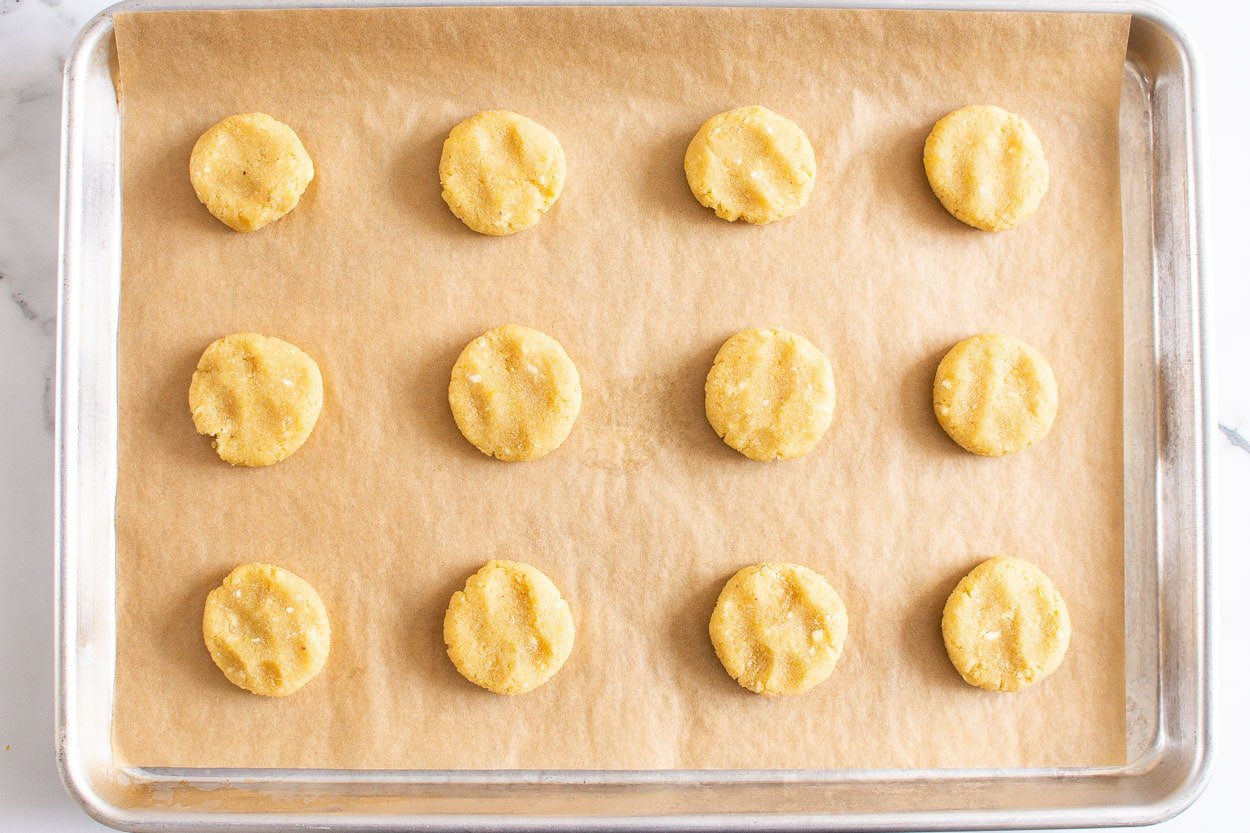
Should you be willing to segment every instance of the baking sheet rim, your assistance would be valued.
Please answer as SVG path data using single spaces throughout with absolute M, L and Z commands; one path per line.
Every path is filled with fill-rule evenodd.
M 72 459 L 69 437 L 76 438 L 75 414 L 65 407 L 78 388 L 70 388 L 67 367 L 74 346 L 80 346 L 67 319 L 73 272 L 67 250 L 78 236 L 68 203 L 76 181 L 70 169 L 71 146 L 82 137 L 73 118 L 77 71 L 104 37 L 112 41 L 112 15 L 121 11 L 197 10 L 263 8 L 254 2 L 168 3 L 151 0 L 127 0 L 101 11 L 77 36 L 66 61 L 63 108 L 60 268 L 62 285 L 58 323 L 56 486 L 57 519 L 56 556 L 57 613 L 56 626 L 57 759 L 61 777 L 72 794 L 93 817 L 111 824 L 134 824 L 97 796 L 73 751 L 78 716 L 68 694 L 76 689 L 75 644 L 68 641 L 77 628 L 75 601 L 80 587 L 71 583 L 78 553 L 67 546 L 67 459 Z M 1012 769 L 762 770 L 420 770 L 151 769 L 125 766 L 117 771 L 142 781 L 208 784 L 229 775 L 231 783 L 283 780 L 290 774 L 310 783 L 361 781 L 420 783 L 517 783 L 516 777 L 542 775 L 532 783 L 735 783 L 809 780 L 795 776 L 832 777 L 839 781 L 954 780 L 1006 780 L 1041 776 L 1070 778 L 1142 775 L 1154 768 L 1167 742 L 1162 727 L 1145 755 L 1122 766 Z M 1196 746 L 1182 786 L 1157 805 L 1140 805 L 1141 814 L 1114 816 L 1117 823 L 1152 823 L 1171 817 L 1195 801 L 1209 777 L 1212 745 L 1210 676 L 1212 607 L 1211 528 L 1209 450 L 1213 430 L 1206 360 L 1206 306 L 1202 300 L 1201 260 L 1204 220 L 1197 197 L 1203 188 L 1197 161 L 1201 147 L 1189 147 L 1191 213 L 1189 217 L 1190 270 L 1182 278 L 1198 304 L 1192 312 L 1194 367 L 1192 412 L 1197 415 L 1194 445 L 1196 540 L 1201 581 L 1197 599 L 1201 651 L 1197 663 Z M 1198 145 L 1199 77 L 1193 45 L 1175 21 L 1152 3 L 1136 2 L 1049 3 L 1026 8 L 1031 11 L 1127 13 L 1159 26 L 1180 50 L 1191 122 L 1181 138 Z M 959 2 L 834 2 L 802 4 L 828 8 L 895 8 L 955 10 L 1024 10 L 1019 4 Z M 1097 823 L 1105 807 L 1075 807 L 1051 812 L 1039 824 Z M 341 3 L 280 0 L 264 7 L 299 8 L 337 7 Z M 377 6 L 514 5 L 470 2 L 393 2 L 370 4 Z M 968 814 L 980 824 L 1010 811 Z M 728 4 L 695 0 L 664 5 L 721 6 Z M 563 0 L 545 5 L 587 5 Z M 934 814 L 912 814 L 916 820 Z M 1010 817 L 1023 822 L 1019 812 Z

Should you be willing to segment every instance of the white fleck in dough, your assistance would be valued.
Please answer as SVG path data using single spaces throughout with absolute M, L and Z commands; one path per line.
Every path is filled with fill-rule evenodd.
M 1044 438 L 1052 428 L 1058 411 L 1058 386 L 1050 365 L 1040 352 L 1019 340 L 1001 333 L 985 333 L 965 339 L 951 348 L 938 366 L 933 389 L 934 411 L 942 427 L 953 440 L 968 451 L 982 456 L 1000 456 L 1021 451 Z
M 458 671 L 470 682 L 499 694 L 520 694 L 533 690 L 556 674 L 571 655 L 576 630 L 569 608 L 556 586 L 545 574 L 528 564 L 496 560 L 488 563 L 467 580 L 465 588 L 452 596 L 444 620 L 444 638 L 449 656 Z
M 717 655 L 729 675 L 745 688 L 763 695 L 798 694 L 828 679 L 841 656 L 848 629 L 848 617 L 842 600 L 824 577 L 806 567 L 785 563 L 765 563 L 743 568 L 724 585 L 709 623 L 709 632 Z
M 782 328 L 757 328 L 740 331 L 725 342 L 719 350 L 705 382 L 705 413 L 711 426 L 722 440 L 752 460 L 764 461 L 797 459 L 811 451 L 831 426 L 836 399 L 833 371 L 826 356 L 807 339 Z
M 1001 231 L 1014 227 L 1036 212 L 1049 186 L 1049 170 L 1041 143 L 1031 126 L 1021 117 L 993 105 L 971 105 L 953 111 L 938 121 L 925 142 L 924 165 L 931 188 L 944 207 L 960 221 L 982 230 Z
M 493 110 L 479 113 L 454 126 L 444 143 L 439 169 L 443 198 L 453 213 L 475 232 L 496 236 L 513 234 L 536 224 L 560 196 L 566 173 L 565 155 L 558 139 L 551 131 L 530 119 L 509 111 Z
M 1071 637 L 1071 624 L 1064 600 L 1049 578 L 1034 564 L 1018 558 L 997 556 L 981 563 L 962 579 L 946 601 L 941 624 L 943 637 L 950 660 L 965 681 L 974 686 L 993 691 L 1018 691 L 1044 679 L 1059 667 L 1066 653 Z
M 294 209 L 314 176 L 313 162 L 296 133 L 287 125 L 263 113 L 233 115 L 211 127 L 195 142 L 190 161 L 190 177 L 197 197 L 217 219 L 238 232 L 254 231 L 284 216 Z
M 305 443 L 317 422 L 323 406 L 323 380 L 316 362 L 300 349 L 283 340 L 254 333 L 239 333 L 220 338 L 206 348 L 192 377 L 188 398 L 195 429 L 201 434 L 213 436 L 217 455 L 233 466 L 266 466 L 285 460 Z
M 324 605 L 312 586 L 292 572 L 272 565 L 249 563 L 235 568 L 206 598 L 202 624 L 204 642 L 214 662 L 230 682 L 256 694 L 279 697 L 294 693 L 320 673 L 329 655 L 331 642 L 331 627 Z
M 686 151 L 684 165 L 689 186 L 696 199 L 723 219 L 761 225 L 792 216 L 805 205 L 813 189 L 816 172 L 815 154 L 806 134 L 796 124 L 761 106 L 747 106 L 721 113 L 708 120 L 693 137 Z
M 508 462 L 535 460 L 558 448 L 568 436 L 580 411 L 582 395 L 578 370 L 560 343 L 543 333 L 526 327 L 508 325 L 491 330 L 468 343 L 453 366 L 448 396 L 454 419 L 462 434 L 482 452 Z

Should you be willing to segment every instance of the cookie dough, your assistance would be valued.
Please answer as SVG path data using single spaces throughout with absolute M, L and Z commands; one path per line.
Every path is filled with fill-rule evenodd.
M 506 325 L 491 330 L 468 343 L 453 366 L 449 388 L 449 400 L 454 419 L 464 437 L 485 454 L 510 462 L 536 460 L 558 448 L 565 441 L 580 411 L 582 396 L 578 370 L 561 345 L 550 336 L 526 326 Z
M 723 588 L 709 623 L 710 636 L 717 655 L 729 675 L 750 691 L 765 695 L 798 694 L 826 680 L 832 672 L 842 652 L 848 629 L 848 617 L 842 600 L 823 576 L 803 566 L 786 563 L 765 563 L 746 567 L 734 575 Z
M 1063 599 L 1048 577 L 1032 563 L 1014 557 L 998 556 L 985 560 L 960 581 L 945 605 L 942 620 L 942 631 L 947 651 L 952 663 L 968 684 L 992 691 L 1018 691 L 1046 677 L 1058 668 L 1068 648 L 1071 632 L 1069 616 Z
M 996 106 L 972 105 L 955 110 L 938 121 L 927 138 L 924 149 L 924 165 L 932 190 L 946 209 L 964 223 L 983 230 L 1000 231 L 1016 226 L 1035 212 L 1048 188 L 1049 170 L 1040 141 L 1028 123 L 1021 117 Z
M 1045 437 L 1052 427 L 1058 408 L 1058 386 L 1049 363 L 1038 351 L 1018 339 L 999 333 L 984 333 L 961 341 L 948 352 L 939 365 L 933 387 L 934 410 L 939 422 L 950 437 L 968 451 L 985 456 L 1000 456 L 1020 451 Z
M 216 340 L 205 350 L 192 377 L 188 400 L 197 432 L 215 437 L 213 445 L 220 457 L 233 466 L 268 466 L 287 458 L 303 445 L 315 426 L 323 405 L 323 380 L 316 362 L 295 346 L 280 339 L 253 333 L 238 333 Z
M 757 105 L 737 108 L 712 117 L 697 132 L 687 148 L 684 164 L 688 184 L 696 199 L 726 221 L 741 220 L 760 226 L 794 215 L 805 205 L 812 191 L 816 172 L 815 154 L 806 134 L 794 123 L 764 107 Z
M 756 461 L 791 460 L 809 453 L 831 425 L 836 399 L 833 373 L 828 359 L 806 338 L 781 328 L 757 328 L 741 331 L 726 341 L 719 350 L 705 382 L 705 408 L 707 419 L 717 434 L 730 446 Z
M 329 655 L 331 643 L 331 628 L 324 605 L 314 588 L 297 575 L 280 567 L 257 563 L 237 566 L 206 599 L 202 624 L 204 641 L 213 660 L 230 682 L 255 694 L 277 697 L 293 694 L 321 672 Z
M 295 208 L 314 175 L 313 162 L 297 135 L 289 126 L 263 113 L 233 115 L 216 124 L 200 136 L 193 149 L 190 161 L 190 177 L 197 196 L 215 217 L 236 231 L 254 231 L 284 216 Z
M 453 593 L 444 620 L 444 638 L 449 656 L 459 673 L 472 683 L 499 694 L 520 694 L 533 690 L 556 674 L 569 657 L 574 642 L 575 628 L 569 606 L 554 583 L 538 569 L 520 562 L 492 560 L 467 580 L 464 590 Z
M 439 169 L 443 198 L 453 213 L 473 230 L 486 235 L 509 235 L 533 226 L 560 196 L 566 173 L 565 155 L 558 139 L 550 130 L 524 116 L 509 111 L 493 110 L 479 113 L 454 126 L 444 143 Z

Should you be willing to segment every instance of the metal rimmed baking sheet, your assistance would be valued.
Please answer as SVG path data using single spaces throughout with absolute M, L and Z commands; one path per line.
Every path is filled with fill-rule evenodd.
M 634 801 L 651 800 L 642 796 L 649 796 L 657 801 L 664 794 L 666 803 L 678 802 L 672 806 L 683 806 L 695 811 L 721 806 L 727 810 L 764 806 L 802 807 L 812 814 L 786 819 L 790 823 L 861 826 L 874 822 L 860 813 L 869 811 L 871 803 L 869 796 L 884 799 L 886 793 L 900 798 L 893 816 L 888 808 L 876 819 L 877 822 L 889 823 L 887 820 L 904 818 L 896 814 L 907 811 L 942 811 L 944 816 L 916 815 L 908 822 L 928 826 L 950 823 L 956 825 L 970 823 L 967 816 L 959 816 L 967 805 L 984 803 L 985 808 L 992 809 L 996 802 L 987 785 L 1004 780 L 1014 785 L 1015 795 L 1025 796 L 1024 800 L 1029 802 L 1027 785 L 1036 782 L 1039 785 L 1039 796 L 1045 792 L 1040 785 L 1055 783 L 1045 776 L 1058 773 L 1012 772 L 1011 774 L 910 771 L 792 773 L 778 777 L 763 773 L 731 773 L 725 778 L 709 777 L 706 773 L 633 773 L 623 776 L 610 773 L 566 773 L 563 775 L 538 775 L 533 773 L 494 773 L 463 776 L 457 773 L 385 773 L 166 772 L 133 771 L 124 776 L 133 779 L 139 794 L 152 789 L 146 782 L 153 778 L 153 784 L 163 782 L 175 797 L 175 803 L 186 800 L 185 791 L 172 787 L 174 782 L 191 780 L 199 786 L 221 785 L 224 780 L 231 785 L 231 790 L 212 792 L 210 801 L 216 802 L 237 795 L 241 802 L 250 795 L 254 799 L 253 787 L 273 800 L 282 794 L 304 794 L 305 796 L 337 796 L 329 801 L 349 800 L 357 788 L 351 785 L 370 785 L 359 790 L 383 801 L 374 806 L 388 805 L 399 809 L 403 815 L 379 820 L 379 823 L 411 824 L 413 809 L 421 806 L 413 795 L 431 792 L 416 783 L 439 784 L 441 787 L 432 791 L 449 797 L 450 803 L 429 805 L 432 810 L 458 808 L 452 794 L 464 796 L 466 800 L 485 799 L 495 794 L 505 803 L 509 797 L 492 790 L 475 790 L 457 783 L 462 781 L 518 784 L 517 791 L 533 796 L 525 801 L 533 812 L 585 814 L 595 808 L 581 802 L 587 797 L 578 793 L 577 783 L 594 782 L 601 786 L 591 792 L 607 804 L 604 808 L 610 812 L 612 802 L 632 800 L 626 797 L 632 794 Z M 1175 201 L 1166 206 L 1159 206 L 1157 188 L 1168 183 L 1167 170 L 1160 170 L 1160 159 L 1169 160 L 1160 150 L 1155 108 L 1160 106 L 1175 120 L 1176 110 L 1165 109 L 1176 104 L 1160 104 L 1160 87 L 1163 94 L 1176 91 L 1176 75 L 1168 82 L 1160 82 L 1159 68 L 1170 69 L 1163 59 L 1169 41 L 1173 44 L 1172 56 L 1181 62 L 1170 67 L 1174 73 L 1186 68 L 1184 50 L 1176 47 L 1166 30 L 1139 15 L 1134 25 L 1134 41 L 1131 42 L 1121 122 L 1122 140 L 1125 146 L 1125 177 L 1121 179 L 1125 195 L 1126 261 L 1126 282 L 1137 280 L 1136 288 L 1126 284 L 1126 303 L 1137 305 L 1131 310 L 1126 307 L 1126 331 L 1136 315 L 1139 324 L 1144 324 L 1146 331 L 1137 330 L 1131 339 L 1126 339 L 1126 356 L 1137 356 L 1138 369 L 1145 372 L 1130 375 L 1129 383 L 1141 385 L 1145 399 L 1135 398 L 1137 394 L 1126 393 L 1126 402 L 1136 403 L 1140 411 L 1130 410 L 1126 419 L 1144 418 L 1132 430 L 1141 430 L 1155 411 L 1150 399 L 1158 389 L 1143 379 L 1153 379 L 1159 369 L 1183 369 L 1169 363 L 1169 349 L 1176 350 L 1180 347 L 1162 344 L 1169 326 L 1178 326 L 1177 310 L 1168 306 L 1165 311 L 1172 317 L 1170 321 L 1163 313 L 1155 315 L 1152 300 L 1157 289 L 1161 301 L 1183 301 L 1186 296 L 1165 295 L 1160 273 L 1159 240 L 1168 223 L 1178 218 L 1159 213 L 1177 210 Z M 1080 770 L 1063 770 L 1063 783 L 1082 782 L 1090 778 L 1091 790 L 1083 794 L 1092 803 L 1115 804 L 1111 800 L 1098 801 L 1099 791 L 1091 788 L 1116 783 L 1116 779 L 1136 778 L 1135 784 L 1145 784 L 1148 776 L 1158 777 L 1167 758 L 1158 738 L 1167 736 L 1167 667 L 1157 665 L 1158 650 L 1150 648 L 1150 640 L 1131 640 L 1131 644 L 1141 646 L 1141 656 L 1130 658 L 1130 688 L 1127 696 L 1137 703 L 1136 712 L 1130 714 L 1130 720 L 1137 716 L 1134 732 L 1135 745 L 1128 770 L 1085 772 Z M 1166 467 L 1151 470 L 1158 471 L 1156 488 L 1149 485 L 1153 481 L 1133 475 L 1132 483 L 1140 489 L 1142 482 L 1148 484 L 1143 490 L 1143 502 L 1151 502 L 1160 493 L 1170 504 L 1156 502 L 1148 518 L 1125 531 L 1129 543 L 1126 551 L 1139 541 L 1148 551 L 1156 551 L 1150 533 L 1156 528 L 1163 528 L 1158 558 L 1128 559 L 1134 572 L 1126 578 L 1132 590 L 1130 596 L 1160 599 L 1158 588 L 1163 584 L 1155 584 L 1153 564 L 1162 565 L 1164 575 L 1173 576 L 1163 592 L 1181 592 L 1185 583 L 1166 571 L 1169 540 L 1175 546 L 1178 542 L 1167 537 L 1183 527 L 1165 524 L 1156 510 L 1161 505 L 1175 508 L 1178 494 L 1170 491 Z M 62 388 L 62 466 L 66 465 L 64 450 L 67 438 L 80 438 L 64 420 L 71 412 L 79 422 L 87 412 L 102 423 L 92 423 L 91 430 L 103 433 L 106 446 L 110 414 L 100 414 L 100 410 L 107 410 L 109 395 L 106 390 L 102 399 L 83 401 L 83 395 L 91 393 L 91 386 L 107 385 L 108 367 L 92 366 L 91 385 L 85 388 L 79 384 L 73 391 Z M 96 521 L 107 515 L 108 488 L 95 493 L 83 488 L 77 481 L 70 490 L 62 478 L 62 521 L 65 520 L 70 503 L 76 518 L 84 511 L 96 511 Z M 92 663 L 83 667 L 95 675 L 108 660 L 100 657 L 99 648 L 110 643 L 98 640 L 101 635 L 108 636 L 107 630 L 112 623 L 107 621 L 112 612 L 91 607 L 92 640 L 88 640 L 92 649 L 81 655 L 73 650 L 62 654 L 63 659 L 71 656 Z M 110 193 L 108 183 L 109 169 L 95 164 L 75 170 L 72 163 L 76 140 L 73 132 L 66 133 L 70 166 L 67 167 L 67 186 L 81 187 L 81 175 L 87 167 L 101 191 L 117 200 L 115 185 Z M 1150 613 L 1150 605 L 1130 605 L 1129 626 L 1134 634 L 1155 633 L 1161 622 Z M 63 335 L 72 327 L 101 327 L 100 336 L 109 331 L 108 315 L 99 315 L 99 301 L 102 299 L 98 295 L 90 308 L 97 317 L 91 323 L 76 319 L 68 306 L 63 320 Z M 66 227 L 66 267 L 73 267 L 75 248 L 89 231 L 81 222 Z M 107 570 L 107 565 L 98 563 L 95 557 L 88 561 L 75 555 L 74 564 L 62 559 L 62 581 L 69 572 L 82 576 L 81 570 Z M 1202 483 L 1192 478 L 1201 470 L 1201 422 L 1189 424 L 1192 432 L 1196 427 L 1198 432 L 1190 435 L 1195 445 L 1191 449 L 1197 469 L 1190 469 L 1190 482 Z M 66 537 L 60 539 L 62 556 L 83 553 L 81 536 L 87 529 L 77 525 L 70 537 L 80 544 L 72 549 Z M 92 286 L 91 290 L 107 291 L 110 280 L 115 281 L 116 275 L 108 276 L 108 257 L 92 259 L 90 266 L 105 275 L 104 286 Z M 62 379 L 82 362 L 82 355 L 67 357 L 63 352 Z M 1148 74 L 1137 69 L 1142 59 L 1133 54 L 1135 45 L 1139 55 L 1145 53 L 1158 63 Z M 103 545 L 111 534 L 110 522 L 90 531 L 98 537 L 91 540 Z M 1164 237 L 1171 242 L 1161 253 L 1173 257 L 1179 254 L 1174 228 Z M 70 291 L 68 282 L 66 302 L 71 307 L 82 290 L 82 279 L 74 281 L 73 291 Z M 110 471 L 107 463 L 90 472 L 90 477 L 108 482 Z M 549 803 L 543 794 L 543 788 L 535 785 L 520 787 L 519 784 L 565 782 L 560 786 L 550 786 L 551 795 Z M 720 781 L 726 788 L 733 783 L 741 787 L 735 794 L 706 785 L 710 781 Z M 962 799 L 958 803 L 950 800 L 952 784 L 965 784 L 969 787 L 957 793 Z M 85 106 L 81 97 L 76 102 L 71 87 L 66 110 L 71 115 L 75 106 Z M 107 248 L 109 229 L 97 230 L 96 244 Z M 84 273 L 79 249 L 78 269 L 67 268 L 67 279 Z M 67 218 L 72 217 L 76 200 L 82 199 L 67 194 Z M 1195 285 L 1193 272 L 1184 272 L 1179 279 L 1184 279 L 1191 293 Z M 831 819 L 820 810 L 836 807 L 846 815 Z M 1149 685 L 1156 668 L 1165 672 L 1158 675 L 1162 682 L 1157 690 Z M 1174 267 L 1193 266 L 1192 254 L 1185 254 L 1179 264 L 1173 262 Z M 62 598 L 67 601 L 78 597 L 80 581 Z M 705 784 L 697 791 L 662 785 Z M 945 786 L 930 793 L 926 799 L 924 784 L 941 784 Z M 1189 549 L 1195 567 L 1201 567 L 1202 561 L 1197 555 L 1202 551 Z M 1175 442 L 1186 434 L 1168 431 L 1168 443 Z M 1193 666 L 1175 669 L 1182 676 L 1193 675 Z M 1194 589 L 1202 587 L 1200 569 L 1189 576 L 1198 582 Z M 108 348 L 98 358 L 105 362 L 114 354 Z M 74 779 L 77 784 L 97 784 L 95 779 Z M 85 759 L 75 756 L 65 759 L 77 766 Z M 105 102 L 94 102 L 99 112 L 107 112 Z M 1190 398 L 1190 408 L 1198 408 L 1201 398 Z M 63 636 L 71 624 L 83 620 L 63 621 Z M 1130 205 L 1131 194 L 1147 203 Z M 107 136 L 107 130 L 93 130 L 93 137 Z M 1056 823 L 1073 823 L 1061 816 L 1052 816 Z M 345 822 L 364 818 L 344 815 L 339 819 Z M 1181 193 L 1188 198 L 1187 182 L 1181 183 Z M 107 44 L 106 32 L 99 35 L 98 43 Z M 83 457 L 70 462 L 70 469 L 82 463 Z M 1128 773 L 1146 770 L 1146 776 L 1130 776 Z M 1190 215 L 1183 214 L 1181 225 L 1186 227 Z M 1192 310 L 1188 312 L 1190 319 L 1182 315 L 1179 323 L 1192 320 Z M 1188 132 L 1182 137 L 1182 144 L 1188 148 Z M 1029 819 L 1023 816 L 1013 816 L 1015 823 Z M 1192 230 L 1183 235 L 1186 242 L 1192 239 Z M 69 79 L 72 87 L 74 65 L 71 65 Z M 314 790 L 304 789 L 311 784 L 322 785 Z M 75 721 L 75 728 L 80 730 L 86 724 Z M 775 784 L 758 784 L 767 779 L 777 781 Z M 1169 396 L 1175 397 L 1176 387 L 1169 388 Z M 270 817 L 271 822 L 282 820 L 280 815 Z M 629 803 L 616 804 L 618 812 Z M 93 576 L 105 577 L 104 573 L 89 572 Z M 1199 526 L 1190 529 L 1197 538 Z M 100 587 L 92 581 L 84 587 Z M 1164 620 L 1173 625 L 1182 624 L 1173 620 Z M 113 161 L 116 159 L 116 145 L 113 146 Z M 1143 251 L 1149 248 L 1150 256 L 1143 256 Z M 1195 593 L 1193 599 L 1201 601 L 1200 594 Z M 1123 783 L 1117 783 L 1117 789 L 1125 789 Z M 1185 479 L 1176 482 L 1184 488 Z M 749 788 L 743 785 L 755 782 L 755 786 Z M 1201 697 L 1190 704 L 1201 704 Z M 78 153 L 86 149 L 80 143 Z M 287 785 L 273 792 L 277 785 Z M 193 795 L 210 794 L 193 791 Z M 104 147 L 106 162 L 108 147 Z M 1097 820 L 1095 816 L 1080 816 Z M 513 823 L 522 824 L 523 820 L 516 820 Z M 645 791 L 648 784 L 653 791 Z M 62 713 L 68 717 L 69 709 Z M 444 820 L 453 823 L 449 816 Z

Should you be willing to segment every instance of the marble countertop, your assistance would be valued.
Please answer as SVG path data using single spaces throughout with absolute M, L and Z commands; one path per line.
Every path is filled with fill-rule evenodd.
M 52 431 L 61 66 L 75 33 L 107 3 L 96 0 L 0 0 L 0 474 L 4 493 L 0 505 L 0 783 L 0 829 L 19 831 L 83 831 L 104 829 L 82 814 L 61 787 L 53 758 L 52 599 Z M 1250 113 L 1245 106 L 1244 26 L 1250 23 L 1250 6 L 1218 0 L 1169 0 L 1163 3 L 1192 35 L 1203 63 L 1207 237 L 1206 272 L 1218 436 L 1214 450 L 1219 590 L 1217 756 L 1213 781 L 1194 807 L 1161 828 L 1168 831 L 1207 831 L 1244 826 L 1244 784 L 1250 777 L 1250 716 L 1240 707 L 1250 696 L 1250 663 L 1239 661 L 1250 638 L 1250 608 L 1238 596 L 1250 582 L 1250 510 L 1250 376 L 1240 363 L 1250 356 L 1250 328 L 1243 323 L 1250 299 L 1250 248 L 1239 244 L 1250 221 L 1250 155 L 1243 150 L 1250 132 Z

